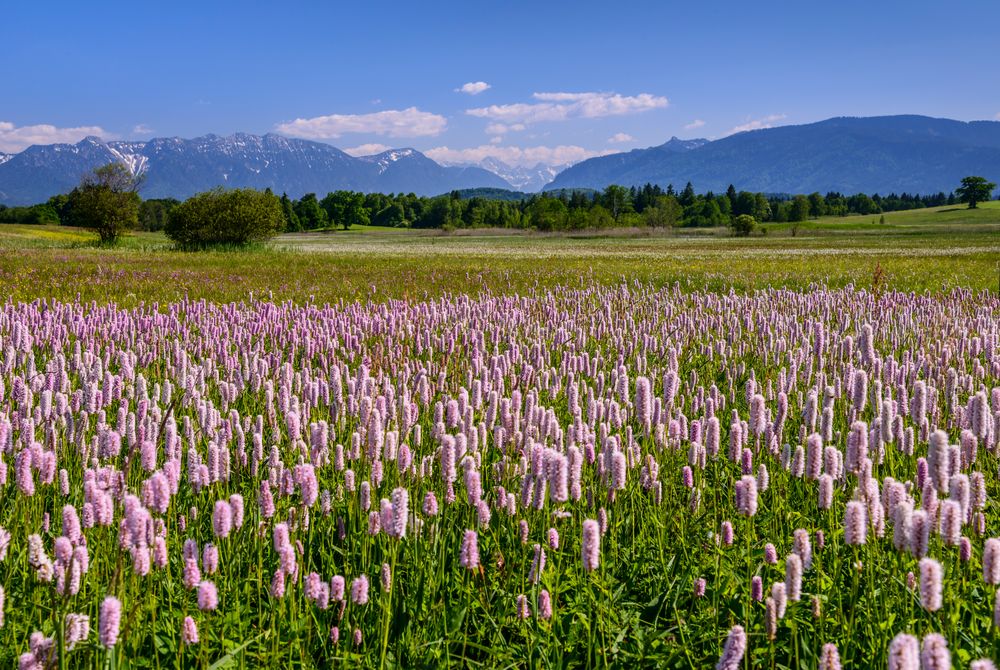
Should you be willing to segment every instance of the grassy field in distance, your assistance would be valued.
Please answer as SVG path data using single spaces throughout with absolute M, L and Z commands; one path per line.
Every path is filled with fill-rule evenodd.
M 888 287 L 910 290 L 946 290 L 957 287 L 996 290 L 1000 281 L 1000 202 L 990 202 L 973 211 L 956 206 L 885 214 L 885 223 L 879 223 L 879 215 L 829 218 L 797 224 L 763 224 L 766 234 L 744 239 L 731 238 L 724 229 L 678 229 L 673 231 L 615 230 L 554 234 L 490 230 L 441 231 L 376 228 L 285 234 L 260 249 L 192 253 L 175 251 L 162 233 L 133 233 L 117 250 L 95 248 L 90 233 L 67 227 L 0 225 L 0 298 L 29 301 L 40 297 L 133 303 L 189 298 L 236 302 L 250 297 L 317 302 L 434 296 L 449 292 L 518 291 L 534 287 L 636 281 L 660 286 L 679 282 L 684 289 L 749 289 L 770 286 L 803 288 L 811 284 L 870 286 L 874 280 Z

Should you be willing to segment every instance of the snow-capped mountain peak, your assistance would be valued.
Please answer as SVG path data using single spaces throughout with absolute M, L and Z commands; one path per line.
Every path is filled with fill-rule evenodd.
M 394 163 L 403 159 L 410 158 L 415 156 L 425 158 L 421 153 L 411 148 L 404 148 L 400 149 L 392 149 L 376 154 L 358 157 L 357 159 L 377 165 L 380 175 Z
M 148 157 L 143 152 L 146 146 L 145 142 L 111 142 L 106 145 L 108 149 L 118 161 L 125 165 L 133 176 L 137 176 L 143 173 L 146 169 L 148 165 Z
M 41 203 L 53 195 L 70 191 L 85 173 L 113 161 L 122 163 L 135 175 L 146 175 L 140 194 L 145 198 L 183 198 L 215 187 L 269 189 L 297 198 L 309 192 L 321 195 L 340 189 L 367 192 L 402 192 L 430 196 L 468 188 L 510 188 L 508 183 L 489 171 L 475 167 L 445 167 L 410 148 L 393 149 L 374 156 L 356 158 L 328 144 L 270 134 L 260 135 L 237 133 L 229 136 L 207 135 L 191 139 L 177 138 L 154 138 L 147 141 L 106 141 L 91 136 L 75 144 L 35 145 L 17 154 L 0 154 L 0 202 L 13 205 Z
M 494 157 L 486 157 L 476 165 L 495 174 L 509 183 L 517 190 L 525 192 L 536 192 L 540 191 L 553 180 L 558 173 L 569 166 L 568 164 L 560 165 L 547 165 L 540 163 L 530 167 L 526 166 L 512 166 Z

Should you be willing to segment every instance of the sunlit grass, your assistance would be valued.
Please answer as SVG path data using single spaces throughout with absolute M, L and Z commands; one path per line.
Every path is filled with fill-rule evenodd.
M 503 231 L 461 231 L 452 235 L 437 231 L 374 228 L 280 235 L 264 249 L 196 252 L 176 252 L 162 233 L 137 233 L 127 236 L 117 249 L 98 249 L 90 233 L 66 227 L 0 226 L 0 297 L 18 300 L 49 298 L 118 301 L 127 304 L 195 298 L 229 302 L 260 295 L 282 300 L 327 302 L 436 296 L 451 292 L 521 291 L 536 287 L 603 284 L 627 280 L 659 286 L 678 284 L 684 289 L 742 290 L 772 286 L 803 288 L 813 284 L 870 286 L 875 279 L 885 288 L 940 291 L 958 288 L 997 290 L 1000 284 L 1000 203 L 987 203 L 979 210 L 944 208 L 885 214 L 886 224 L 871 223 L 870 217 L 830 218 L 803 224 L 792 238 L 789 224 L 767 224 L 768 234 L 737 240 L 723 230 L 631 231 L 589 231 L 572 234 L 545 234 Z

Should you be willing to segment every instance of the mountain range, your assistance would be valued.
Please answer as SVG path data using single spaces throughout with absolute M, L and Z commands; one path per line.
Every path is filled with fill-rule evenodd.
M 837 191 L 844 193 L 932 193 L 953 191 L 965 175 L 981 175 L 1000 182 L 1000 121 L 966 122 L 912 115 L 861 118 L 841 117 L 804 125 L 794 125 L 743 132 L 712 141 L 673 139 L 659 146 L 584 160 L 561 172 L 546 188 L 601 188 L 608 185 L 673 184 L 678 190 L 690 181 L 698 191 L 723 191 L 731 184 L 742 190 L 772 193 L 803 193 Z
M 510 188 L 510 184 L 493 173 L 476 166 L 444 167 L 414 149 L 397 149 L 370 156 L 354 157 L 330 145 L 271 134 L 261 136 L 240 133 L 225 137 L 210 135 L 193 139 L 159 138 L 145 142 L 109 141 L 90 136 L 75 144 L 34 145 L 19 153 L 0 157 L 0 203 L 10 205 L 34 204 L 74 188 L 86 172 L 115 160 L 124 164 L 135 174 L 145 174 L 141 195 L 146 198 L 176 197 L 181 199 L 217 186 L 265 188 L 297 198 L 311 191 L 323 196 L 329 191 L 341 189 L 369 192 L 398 192 L 434 195 L 459 189 L 479 187 Z
M 491 157 L 476 164 L 442 165 L 413 149 L 394 149 L 370 156 L 354 157 L 330 145 L 272 134 L 258 135 L 239 133 L 226 137 L 210 135 L 192 139 L 158 138 L 147 141 L 105 141 L 91 136 L 75 144 L 34 145 L 16 154 L 0 154 L 0 205 L 33 204 L 72 189 L 88 171 L 112 161 L 122 162 L 135 174 L 144 173 L 143 198 L 184 197 L 219 186 L 265 188 L 297 198 L 311 191 L 321 196 L 333 190 L 436 195 L 462 189 L 513 189 L 526 192 L 584 188 L 602 189 L 608 185 L 673 184 L 678 190 L 690 181 L 698 191 L 723 191 L 731 184 L 742 190 L 772 193 L 801 193 L 836 191 L 844 193 L 932 193 L 953 191 L 962 177 L 975 173 L 1000 182 L 1000 121 L 967 122 L 907 115 L 862 118 L 838 117 L 815 123 L 749 131 L 714 140 L 674 138 L 662 145 L 589 159 L 571 166 L 512 166 Z
M 482 168 L 500 177 L 510 185 L 515 190 L 528 193 L 535 193 L 544 189 L 563 170 L 569 167 L 569 164 L 555 165 L 547 165 L 540 163 L 530 167 L 526 166 L 513 166 L 493 157 L 487 157 L 477 163 L 455 163 L 450 165 Z

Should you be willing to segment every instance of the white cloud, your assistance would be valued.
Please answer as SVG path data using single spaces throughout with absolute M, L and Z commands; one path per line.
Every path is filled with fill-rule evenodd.
M 626 143 L 631 142 L 636 139 L 627 133 L 619 132 L 614 135 L 608 139 L 608 143 Z
M 437 136 L 446 129 L 447 121 L 444 116 L 422 111 L 414 106 L 403 110 L 388 110 L 365 114 L 336 114 L 305 119 L 301 119 L 276 125 L 276 131 L 286 135 L 317 140 L 338 138 L 344 134 L 355 133 L 364 133 L 394 137 L 408 137 Z
M 477 95 L 491 88 L 491 87 L 488 83 L 481 81 L 474 82 L 468 82 L 459 88 L 455 89 L 455 92 L 459 92 L 471 95 Z
M 786 119 L 786 114 L 772 114 L 759 119 L 748 120 L 744 123 L 729 130 L 725 135 L 730 135 L 751 130 L 763 129 L 768 128 L 772 128 L 774 123 Z
M 585 92 L 580 93 L 556 92 L 552 93 L 534 93 L 533 98 L 539 102 L 531 103 L 517 103 L 467 109 L 466 113 L 473 116 L 507 124 L 517 123 L 528 124 L 551 121 L 561 121 L 573 118 L 597 118 L 635 114 L 669 106 L 669 101 L 665 97 L 644 93 L 634 96 L 624 96 L 613 93 Z
M 15 153 L 33 145 L 45 145 L 57 143 L 76 143 L 88 136 L 95 136 L 105 139 L 112 139 L 116 137 L 99 126 L 86 126 L 62 128 L 47 124 L 42 124 L 27 126 L 17 126 L 13 123 L 0 121 L 0 151 Z
M 491 144 L 463 149 L 452 149 L 446 146 L 431 149 L 423 153 L 434 160 L 445 164 L 468 163 L 477 163 L 488 157 L 496 158 L 509 165 L 533 166 L 539 163 L 550 165 L 560 165 L 574 163 L 596 156 L 616 153 L 616 150 L 607 150 L 595 151 L 572 145 L 521 147 Z
M 994 118 L 997 120 L 1000 120 L 1000 112 L 998 112 L 995 116 Z
M 516 132 L 526 130 L 526 125 L 519 123 L 507 125 L 500 123 L 491 123 L 485 129 L 486 133 L 492 135 L 502 135 L 508 132 Z
M 344 152 L 352 156 L 367 156 L 381 153 L 391 149 L 392 147 L 384 144 L 376 143 L 367 143 L 355 147 L 342 149 Z
M 700 128 L 706 125 L 705 121 L 700 119 L 696 119 L 690 123 L 686 124 L 684 127 L 685 130 L 692 130 Z
M 152 135 L 155 131 L 151 128 L 145 124 L 140 123 L 134 126 L 132 130 L 132 134 L 138 136 L 143 136 Z

